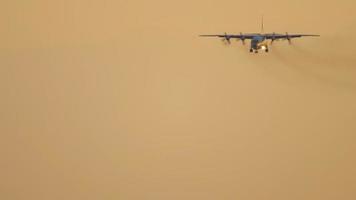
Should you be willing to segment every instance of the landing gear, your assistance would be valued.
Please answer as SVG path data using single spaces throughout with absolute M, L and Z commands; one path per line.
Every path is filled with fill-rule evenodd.
M 253 51 L 253 49 L 250 49 L 251 54 Z
M 258 52 L 258 50 L 255 50 L 256 55 Z
M 268 47 L 266 50 L 265 48 L 265 52 L 268 53 L 269 51 Z

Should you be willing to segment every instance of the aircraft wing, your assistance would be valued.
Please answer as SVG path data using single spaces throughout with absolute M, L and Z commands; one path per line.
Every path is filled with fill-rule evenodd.
M 251 39 L 258 34 L 220 34 L 222 35 L 216 34 L 218 35 L 200 35 L 200 37 L 218 37 L 228 39 L 235 38 L 244 40 L 245 39 Z
M 275 40 L 280 39 L 288 39 L 304 37 L 308 37 L 309 36 L 314 37 L 318 37 L 321 35 L 307 34 L 287 34 L 289 33 L 283 34 L 277 34 L 274 33 L 270 34 L 265 34 L 266 39 L 271 39 Z

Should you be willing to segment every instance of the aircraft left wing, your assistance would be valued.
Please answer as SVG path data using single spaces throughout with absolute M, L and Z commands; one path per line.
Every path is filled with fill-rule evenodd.
M 318 37 L 321 35 L 309 34 L 287 34 L 289 33 L 283 34 L 279 34 L 274 33 L 270 34 L 265 34 L 263 35 L 267 38 L 266 39 L 278 40 L 276 39 L 288 39 L 288 40 L 293 38 L 306 37 L 310 36 L 313 37 Z

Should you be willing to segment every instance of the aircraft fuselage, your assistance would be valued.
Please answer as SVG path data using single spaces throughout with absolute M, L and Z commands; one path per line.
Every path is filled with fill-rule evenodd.
M 261 35 L 256 35 L 258 36 L 255 36 L 251 39 L 250 52 L 253 52 L 258 53 L 259 50 L 265 50 L 263 51 L 268 52 L 268 46 L 267 41 L 265 37 Z

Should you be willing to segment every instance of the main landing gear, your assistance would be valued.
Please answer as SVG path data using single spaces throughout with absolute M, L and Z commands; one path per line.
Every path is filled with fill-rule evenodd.
M 258 52 L 258 50 L 251 49 L 249 50 L 251 54 L 252 52 L 253 54 L 253 52 L 257 54 Z M 268 47 L 267 49 L 264 50 L 267 54 L 269 51 Z

